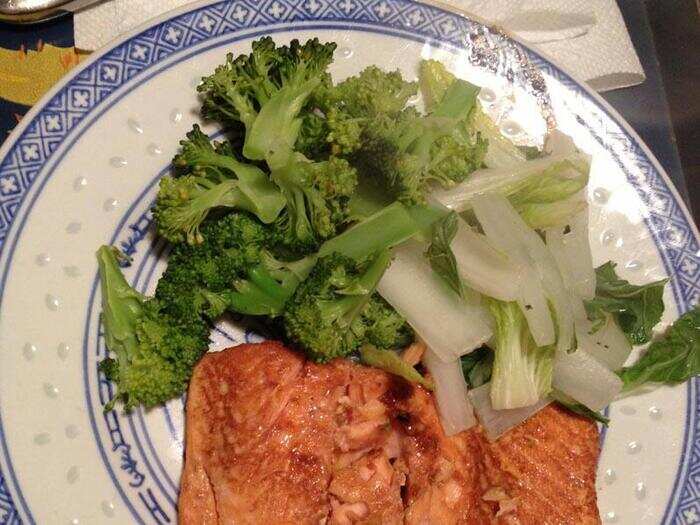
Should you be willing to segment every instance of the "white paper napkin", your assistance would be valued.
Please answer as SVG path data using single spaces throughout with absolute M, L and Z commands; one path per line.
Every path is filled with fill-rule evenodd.
M 615 0 L 441 0 L 449 5 L 463 10 L 480 19 L 510 31 L 555 59 L 566 68 L 585 80 L 596 90 L 603 91 L 639 84 L 646 78 Z M 75 44 L 78 49 L 94 50 L 141 23 L 170 9 L 186 4 L 190 0 L 112 0 L 79 12 L 74 16 Z

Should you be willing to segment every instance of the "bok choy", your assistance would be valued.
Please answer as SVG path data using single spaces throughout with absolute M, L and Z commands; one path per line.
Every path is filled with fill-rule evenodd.
M 425 246 L 418 242 L 412 241 L 395 248 L 393 261 L 383 276 L 377 288 L 381 296 L 397 310 L 439 358 L 445 361 L 452 361 L 480 346 L 491 338 L 492 333 L 488 313 L 483 306 L 460 298 L 432 269 L 424 256 Z

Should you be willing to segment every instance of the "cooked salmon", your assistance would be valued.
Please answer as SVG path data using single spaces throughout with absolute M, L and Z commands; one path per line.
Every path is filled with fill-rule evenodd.
M 186 411 L 186 448 L 179 503 L 180 524 L 386 524 L 558 524 L 599 523 L 594 481 L 598 452 L 598 432 L 593 424 L 556 407 L 547 408 L 494 443 L 489 443 L 479 428 L 448 437 L 442 430 L 431 394 L 395 376 L 342 359 L 323 365 L 314 364 L 276 342 L 238 346 L 221 352 L 207 354 L 197 366 L 189 388 Z

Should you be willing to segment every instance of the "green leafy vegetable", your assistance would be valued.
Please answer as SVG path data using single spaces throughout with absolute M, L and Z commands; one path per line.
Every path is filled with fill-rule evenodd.
M 624 383 L 623 390 L 628 391 L 648 383 L 665 384 L 676 384 L 681 383 L 700 373 L 700 307 L 695 307 L 677 319 L 662 337 L 653 342 L 634 365 L 622 369 L 619 374 Z
M 362 361 L 366 364 L 386 371 L 390 373 L 401 377 L 410 382 L 419 384 L 432 391 L 434 387 L 433 383 L 423 376 L 413 367 L 408 364 L 393 350 L 381 350 L 372 345 L 363 345 L 360 349 L 360 356 Z
M 460 297 L 464 297 L 464 286 L 458 272 L 456 260 L 450 245 L 457 232 L 458 222 L 458 217 L 455 212 L 451 212 L 442 219 L 434 224 L 432 240 L 426 252 L 426 256 L 428 259 L 432 268 Z
M 607 313 L 612 314 L 620 327 L 625 333 L 631 344 L 636 345 L 644 344 L 651 340 L 653 329 L 660 320 L 664 310 L 663 297 L 663 290 L 668 278 L 642 285 L 634 285 L 623 279 L 619 278 L 615 271 L 616 264 L 609 261 L 596 269 L 596 296 L 585 304 L 588 317 L 593 323 L 593 332 L 597 331 L 605 325 Z
M 536 347 L 521 310 L 516 302 L 504 302 L 486 298 L 487 304 L 496 322 L 494 351 L 495 355 L 491 381 L 491 398 L 493 408 L 498 410 L 525 407 L 536 403 L 551 392 L 554 352 L 554 346 Z
M 491 378 L 494 360 L 494 351 L 485 346 L 479 348 L 461 357 L 461 364 L 464 377 L 470 389 L 477 388 L 489 382 Z

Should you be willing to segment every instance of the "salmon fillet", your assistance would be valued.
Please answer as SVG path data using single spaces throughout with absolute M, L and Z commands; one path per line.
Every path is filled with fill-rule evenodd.
M 341 359 L 325 365 L 314 364 L 276 342 L 237 346 L 221 352 L 207 354 L 196 367 L 189 388 L 186 411 L 186 447 L 179 501 L 179 521 L 182 525 L 239 524 L 340 524 L 550 524 L 599 523 L 594 482 L 598 451 L 597 429 L 593 424 L 556 407 L 548 407 L 492 444 L 478 428 L 449 437 L 442 430 L 431 394 L 395 376 Z

